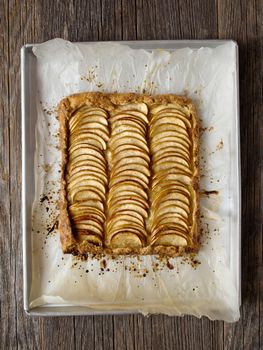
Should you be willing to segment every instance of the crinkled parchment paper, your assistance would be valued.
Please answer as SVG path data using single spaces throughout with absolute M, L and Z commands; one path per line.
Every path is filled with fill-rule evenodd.
M 36 176 L 35 197 L 32 215 L 33 219 L 32 242 L 32 281 L 30 297 L 30 308 L 46 304 L 53 305 L 72 305 L 85 306 L 95 310 L 134 310 L 144 313 L 164 313 L 170 315 L 192 314 L 199 317 L 205 315 L 212 319 L 222 319 L 228 321 L 236 321 L 239 317 L 238 242 L 239 236 L 236 227 L 236 203 L 237 190 L 235 169 L 232 164 L 232 160 L 236 160 L 235 99 L 235 44 L 230 42 L 212 49 L 206 47 L 196 50 L 185 48 L 172 51 L 157 50 L 151 51 L 132 49 L 124 44 L 110 43 L 74 44 L 60 39 L 56 39 L 33 47 L 33 51 L 37 59 L 37 80 L 38 90 L 36 94 L 37 113 L 35 167 Z M 74 257 L 62 254 L 59 235 L 54 225 L 58 214 L 57 204 L 60 182 L 59 164 L 60 160 L 60 152 L 58 146 L 58 122 L 55 109 L 60 100 L 69 94 L 87 91 L 157 93 L 167 93 L 186 94 L 196 103 L 201 121 L 201 191 L 215 191 L 201 196 L 202 248 L 197 256 L 162 260 L 150 256 L 139 258 L 131 257 L 92 259 L 81 261 Z

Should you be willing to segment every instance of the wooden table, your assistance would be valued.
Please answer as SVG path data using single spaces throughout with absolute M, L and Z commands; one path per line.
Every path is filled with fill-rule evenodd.
M 1 322 L 0 345 L 1 349 L 143 349 L 184 349 L 188 350 L 195 349 L 263 349 L 263 298 L 262 237 L 262 194 L 263 166 L 262 151 L 263 143 L 262 70 L 263 0 L 159 0 L 97 0 L 65 0 L 0 0 L 0 9 L 1 56 L 0 65 L 1 78 L 0 91 L 0 238 L 0 268 Z M 237 40 L 240 50 L 240 90 L 242 169 L 242 294 L 241 320 L 237 323 L 212 322 L 205 318 L 200 320 L 193 317 L 182 318 L 158 316 L 145 317 L 138 315 L 124 316 L 69 317 L 47 318 L 27 317 L 23 311 L 22 298 L 22 248 L 21 225 L 21 155 L 20 80 L 20 47 L 26 43 L 42 42 L 55 37 L 60 37 L 74 41 L 111 40 L 176 39 L 222 39 L 229 38 Z

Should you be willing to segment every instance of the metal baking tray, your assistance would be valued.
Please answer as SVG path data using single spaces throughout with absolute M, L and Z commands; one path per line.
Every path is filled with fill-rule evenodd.
M 35 196 L 34 156 L 36 147 L 35 136 L 35 129 L 37 117 L 35 94 L 37 90 L 36 69 L 36 58 L 32 51 L 33 46 L 37 46 L 39 44 L 26 44 L 21 49 L 21 100 L 22 122 L 22 223 L 23 245 L 23 295 L 24 309 L 27 314 L 34 316 L 56 316 L 79 315 L 118 314 L 123 314 L 132 313 L 132 311 L 120 311 L 116 312 L 112 311 L 95 311 L 87 307 L 81 307 L 70 305 L 62 305 L 43 306 L 30 309 L 29 305 L 29 301 L 31 282 L 32 278 L 31 273 L 31 266 L 32 244 L 31 240 L 32 222 L 31 220 L 32 206 Z M 239 300 L 241 301 L 240 285 L 241 267 L 241 256 L 240 252 L 241 246 L 241 179 L 239 115 L 238 48 L 234 41 L 236 51 L 235 64 L 236 69 L 235 111 L 234 120 L 236 132 L 235 144 L 236 148 L 237 156 L 235 164 L 232 164 L 234 172 L 237 176 L 236 180 L 237 184 L 238 192 L 235 199 L 236 207 L 236 220 L 237 224 L 236 231 L 238 235 L 238 246 L 236 248 L 238 252 L 237 267 L 238 274 L 237 279 L 237 283 L 239 291 Z M 198 49 L 204 47 L 214 48 L 229 41 L 230 40 L 165 40 L 161 41 L 122 41 L 116 42 L 127 45 L 135 49 L 144 49 L 150 51 L 154 49 L 162 49 L 170 51 L 187 47 L 194 49 Z

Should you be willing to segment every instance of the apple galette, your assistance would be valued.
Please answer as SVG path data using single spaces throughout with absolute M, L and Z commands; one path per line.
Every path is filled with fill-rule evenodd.
M 187 98 L 174 95 L 155 95 L 83 93 L 70 96 L 61 101 L 59 105 L 60 135 L 60 143 L 62 155 L 62 170 L 59 227 L 64 253 L 82 254 L 91 253 L 122 254 L 159 254 L 172 256 L 181 254 L 186 251 L 195 251 L 199 246 L 198 207 L 198 146 L 199 142 L 197 117 L 194 106 Z

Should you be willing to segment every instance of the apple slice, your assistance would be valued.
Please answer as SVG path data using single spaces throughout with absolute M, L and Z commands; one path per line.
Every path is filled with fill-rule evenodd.
M 77 241 L 81 244 L 88 242 L 97 246 L 101 246 L 103 245 L 101 237 L 93 233 L 94 234 L 87 233 L 87 231 L 85 230 L 78 230 L 77 233 Z
M 97 129 L 97 128 L 102 130 L 106 133 L 109 134 L 109 126 L 107 121 L 108 120 L 104 118 L 105 123 L 98 122 L 94 121 L 94 117 L 90 116 L 80 120 L 78 124 L 73 128 L 71 128 L 69 129 L 71 134 L 72 134 L 83 128 L 93 129 Z
M 121 205 L 117 208 L 114 208 L 114 210 L 111 208 L 109 208 L 109 216 L 113 215 L 113 214 L 117 215 L 117 213 L 123 212 L 128 210 L 136 212 L 143 216 L 145 218 L 149 217 L 148 216 L 148 212 L 141 206 L 136 203 L 138 202 L 129 202 L 131 203 L 126 203 Z
M 152 191 L 152 195 L 155 196 L 159 196 L 161 195 L 170 191 L 176 191 L 183 194 L 189 198 L 190 199 L 192 195 L 192 193 L 190 189 L 190 187 L 186 186 L 180 182 L 178 181 L 168 181 L 161 183 L 157 188 Z
M 179 118 L 172 116 L 162 116 L 154 120 L 151 120 L 150 127 L 151 130 L 155 129 L 161 126 L 169 124 L 178 126 L 184 128 L 187 132 L 187 127 L 183 120 Z
M 74 140 L 71 144 L 70 142 L 69 153 L 70 153 L 73 147 L 74 147 L 78 144 L 85 145 L 85 146 L 90 145 L 94 146 L 99 149 L 101 150 L 105 150 L 107 146 L 105 141 L 104 140 L 93 135 L 87 134 L 83 134 L 85 135 L 80 135 L 76 138 Z
M 98 159 L 99 158 L 95 155 L 91 154 L 86 154 L 82 155 L 76 156 L 73 158 L 70 156 L 69 157 L 69 161 L 67 165 L 67 169 L 70 169 L 74 167 L 79 164 L 81 164 L 84 162 L 88 164 L 90 162 L 96 163 L 96 165 L 103 168 L 104 169 L 106 169 L 106 162 L 104 158 Z
M 73 189 L 70 191 L 68 191 L 68 197 L 71 198 L 71 203 L 77 202 L 81 202 L 86 201 L 91 199 L 94 200 L 100 200 L 103 204 L 106 200 L 105 194 L 98 189 L 93 186 L 92 186 L 88 183 L 84 185 Z
M 152 142 L 155 143 L 161 140 L 170 139 L 181 140 L 179 141 L 189 146 L 191 145 L 191 141 L 190 141 L 188 136 L 185 135 L 179 131 L 173 130 L 167 130 L 159 133 L 157 133 L 152 137 L 151 138 Z
M 140 125 L 146 132 L 146 125 L 148 124 L 148 120 L 146 123 L 145 120 L 146 116 L 145 115 L 142 119 L 141 117 L 136 115 L 129 111 L 128 113 L 122 114 L 120 113 L 110 117 L 109 122 L 112 126 L 113 129 L 114 125 L 121 121 L 124 121 L 129 120 L 134 122 L 134 124 Z
M 108 182 L 107 176 L 104 174 L 106 173 L 100 172 L 98 169 L 95 173 L 93 169 L 92 169 L 85 167 L 81 169 L 80 168 L 76 168 L 75 172 L 73 172 L 67 176 L 68 183 L 72 184 L 75 180 L 77 177 L 78 179 L 78 181 L 81 182 L 85 181 L 86 179 L 90 179 L 90 176 L 92 176 L 92 178 L 95 178 L 100 180 L 102 184 L 106 185 Z
M 127 180 L 136 182 L 139 185 L 146 189 L 148 188 L 148 184 L 143 180 L 139 177 L 134 174 L 127 177 L 127 173 L 126 175 L 124 174 L 125 175 L 120 175 L 110 180 L 109 185 L 110 188 L 120 183 L 127 182 Z
M 107 231 L 110 235 L 114 230 L 124 227 L 128 227 L 139 230 L 140 229 L 143 234 L 145 233 L 145 229 L 143 225 L 140 224 L 142 223 L 136 223 L 135 221 L 127 220 L 127 216 L 126 218 L 122 216 L 117 216 L 119 217 L 115 219 L 108 223 L 107 227 Z
M 159 179 L 163 180 L 170 175 L 174 175 L 175 177 L 175 180 L 180 180 L 179 177 L 180 175 L 188 177 L 190 179 L 192 178 L 192 174 L 190 174 L 181 169 L 177 166 L 176 168 L 172 169 L 168 169 L 161 171 L 160 172 L 153 175 L 152 180 L 154 185 L 155 185 L 155 181 L 159 181 L 157 180 Z M 187 185 L 189 183 L 185 183 L 185 179 L 183 182 Z M 177 179 L 176 177 L 177 175 L 178 177 Z
M 180 200 L 176 200 L 172 198 L 166 198 L 165 200 L 160 203 L 158 203 L 156 207 L 152 210 L 152 215 L 154 219 L 160 210 L 161 211 L 165 206 L 167 209 L 168 205 L 175 208 L 176 207 L 182 209 L 187 217 L 189 217 L 190 213 L 190 207 Z
M 117 191 L 110 191 L 109 195 L 108 196 L 108 203 L 110 203 L 114 200 L 123 196 L 124 196 L 128 197 L 132 199 L 134 197 L 139 197 L 139 198 L 147 203 L 147 195 L 144 197 L 134 191 L 128 191 L 125 187 L 120 189 L 116 192 Z
M 147 153 L 149 153 L 149 150 L 146 140 L 142 140 L 136 137 L 128 137 L 125 135 L 122 136 L 115 141 L 110 143 L 110 150 L 114 152 L 118 147 L 125 144 L 129 144 L 134 145 L 138 147 L 142 150 L 143 150 Z
M 115 149 L 112 153 L 113 157 L 112 161 L 115 163 L 116 163 L 121 159 L 131 156 L 137 156 L 142 158 L 146 160 L 148 164 L 150 161 L 149 152 L 145 152 L 145 151 L 141 149 L 137 146 L 129 144 L 123 144 Z
M 146 134 L 147 133 L 143 132 L 138 128 L 136 126 L 122 125 L 117 128 L 114 126 L 113 130 L 112 128 L 111 136 L 112 138 L 118 136 L 122 135 L 123 133 L 127 133 L 129 132 L 135 134 L 133 135 L 138 135 L 142 137 L 145 141 Z
M 146 232 L 144 228 L 138 225 L 134 225 L 131 228 L 129 224 L 120 224 L 122 223 L 118 224 L 113 228 L 109 231 L 107 233 L 107 239 L 111 239 L 117 234 L 121 234 L 130 232 L 138 236 L 142 242 L 145 242 L 146 240 L 146 236 L 147 236 Z
M 99 221 L 102 225 L 106 220 L 106 218 L 103 212 L 98 210 L 98 209 L 93 208 L 87 209 L 82 207 L 74 210 L 69 210 L 69 212 L 71 216 L 75 220 L 82 218 L 86 218 L 85 217 L 94 219 L 95 221 Z
M 72 115 L 69 120 L 69 127 L 72 128 L 80 121 L 84 119 L 85 118 L 91 118 L 95 116 L 97 117 L 101 117 L 104 119 L 103 120 L 107 121 L 108 115 L 106 111 L 102 109 L 98 108 L 94 108 L 87 106 L 83 106 L 76 110 Z
M 167 200 L 164 202 L 159 203 L 159 205 L 153 208 L 152 209 L 152 217 L 155 218 L 160 214 L 160 215 L 166 211 L 167 213 L 171 212 L 175 212 L 175 211 L 179 213 L 186 219 L 188 219 L 190 214 L 190 212 L 189 214 L 190 208 L 186 207 L 185 204 L 181 205 L 181 202 L 178 202 L 172 199 L 168 200 Z
M 71 152 L 70 157 L 73 158 L 77 157 L 81 155 L 93 155 L 97 157 L 97 159 L 101 161 L 101 162 L 105 162 L 105 160 L 100 150 L 99 149 L 91 148 L 91 146 L 87 147 L 85 147 L 80 144 L 78 144 Z
M 100 229 L 94 225 L 94 222 L 89 224 L 87 223 L 76 223 L 72 225 L 74 230 L 86 230 L 91 233 L 95 233 L 97 235 L 103 236 L 103 233 L 101 227 Z
M 81 125 L 87 122 L 96 123 L 108 127 L 108 121 L 106 117 L 96 114 L 98 115 L 94 115 L 82 116 L 83 117 L 77 116 L 79 117 L 72 120 L 71 118 L 69 121 L 69 128 L 72 133 L 79 125 Z
M 117 176 L 125 171 L 129 170 L 130 171 L 136 171 L 140 172 L 146 176 L 146 177 L 150 177 L 151 174 L 150 173 L 149 168 L 142 164 L 134 162 L 135 163 L 129 164 L 125 164 L 121 165 L 120 162 L 118 165 L 114 165 L 111 175 L 111 177 Z
M 156 186 L 161 182 L 168 181 L 179 181 L 185 184 L 186 185 L 190 185 L 192 180 L 191 179 L 190 177 L 184 174 L 180 173 L 175 174 L 173 173 L 165 173 L 167 174 L 163 174 L 157 178 L 153 179 L 152 184 L 152 190 Z
M 88 167 L 93 170 L 96 171 L 98 170 L 104 174 L 106 174 L 106 170 L 105 165 L 99 162 L 89 159 L 74 163 L 69 166 L 68 167 L 68 173 L 70 174 L 74 172 L 76 168 L 83 167 Z
M 102 227 L 104 223 L 104 222 L 101 217 L 91 212 L 92 213 L 85 212 L 81 212 L 73 215 L 71 215 L 71 218 L 72 222 L 76 223 L 79 222 L 85 223 L 87 220 L 91 220 L 95 222 Z
M 88 161 L 75 162 L 74 166 L 68 169 L 68 174 L 72 174 L 80 170 L 90 170 L 95 172 L 97 171 L 105 176 L 106 176 L 106 170 L 104 166 L 104 164 L 100 164 L 100 163 L 95 161 L 87 160 Z
M 134 195 L 131 196 L 125 195 L 120 196 L 118 195 L 114 197 L 109 201 L 108 202 L 111 208 L 115 209 L 114 208 L 129 202 L 130 203 L 136 203 L 146 209 L 150 208 L 148 202 L 144 200 L 141 197 Z
M 124 111 L 129 110 L 138 112 L 142 113 L 146 115 L 148 114 L 148 108 L 147 104 L 140 102 L 136 103 L 133 103 L 121 105 L 117 105 L 119 106 L 111 112 L 113 115 L 120 112 L 120 111 Z
M 129 191 L 133 192 L 138 195 L 146 199 L 146 200 L 148 199 L 148 195 L 147 194 L 137 182 L 127 180 L 123 182 L 113 186 L 110 188 L 109 197 L 108 196 L 109 200 L 114 194 L 115 193 L 122 193 L 122 191 Z
M 168 148 L 168 150 L 163 149 L 159 152 L 156 152 L 156 153 L 152 155 L 152 162 L 155 163 L 161 161 L 166 158 L 169 158 L 174 156 L 178 156 L 185 160 L 185 161 L 189 166 L 192 162 L 190 159 L 190 155 L 186 153 L 181 151 L 181 149 L 175 149 L 171 150 L 171 148 Z
M 108 219 L 107 230 L 110 230 L 113 224 L 114 226 L 115 222 L 118 222 L 125 221 L 125 222 L 130 224 L 132 228 L 133 223 L 134 224 L 138 224 L 136 225 L 144 226 L 144 221 L 142 217 L 139 218 L 134 215 L 130 215 L 127 213 L 122 213 L 117 216 L 115 216 L 109 220 Z
M 188 187 L 182 186 L 180 186 L 175 183 L 171 184 L 168 181 L 167 183 L 163 182 L 152 191 L 152 195 L 155 199 L 158 196 L 171 192 L 176 192 L 180 193 L 185 196 L 190 200 L 191 196 L 191 192 L 189 191 Z
M 85 218 L 79 217 L 77 218 L 73 217 L 72 216 L 71 221 L 72 224 L 75 228 L 80 226 L 81 225 L 89 225 L 93 227 L 99 231 L 99 233 L 100 231 L 102 236 L 103 234 L 103 224 L 97 220 L 96 220 L 93 218 L 89 217 Z
M 189 119 L 188 115 L 189 111 L 188 107 L 186 105 L 185 107 L 181 106 L 179 108 L 178 104 L 174 104 L 170 103 L 171 104 L 163 105 L 157 105 L 150 109 L 151 116 L 152 115 L 159 115 L 168 113 L 179 114 L 183 115 L 184 116 L 188 119 Z
M 154 223 L 152 226 L 152 228 L 153 230 L 163 224 L 177 224 L 181 226 L 188 231 L 189 231 L 189 225 L 185 219 L 184 219 L 179 215 L 172 214 L 174 215 L 165 214 L 164 216 L 156 217 L 154 219 Z
M 175 151 L 172 155 L 166 156 L 156 160 L 155 158 L 155 164 L 158 164 L 158 166 L 163 164 L 172 163 L 179 163 L 185 167 L 189 169 L 191 168 L 191 165 L 189 161 L 185 160 L 185 159 L 180 153 Z
M 190 146 L 185 144 L 182 140 L 173 138 L 174 137 L 170 137 L 170 138 L 163 139 L 156 141 L 151 141 L 150 145 L 152 154 L 155 154 L 160 152 L 164 149 L 166 150 L 169 148 L 173 148 L 173 150 L 180 149 L 190 157 Z
M 129 140 L 133 141 L 133 139 L 137 139 L 146 144 L 147 146 L 147 143 L 144 136 L 136 131 L 131 131 L 127 130 L 129 131 L 124 131 L 121 133 L 117 133 L 113 136 L 111 138 L 109 142 L 109 146 L 114 145 L 119 139 L 126 138 Z
M 185 116 L 181 114 L 176 114 L 176 115 L 164 113 L 163 114 L 157 115 L 156 118 L 153 119 L 153 123 L 154 123 L 158 120 L 165 118 L 169 118 L 175 120 L 180 120 L 188 130 L 190 130 L 192 129 L 192 125 L 190 120 Z
M 142 246 L 146 243 L 146 240 L 144 236 L 139 234 L 139 232 L 131 228 L 128 228 L 124 230 L 120 229 L 113 233 L 111 233 L 109 238 L 107 238 L 106 244 L 107 246 L 111 246 L 113 248 L 125 247 L 126 248 L 132 247 L 134 248 Z M 140 246 L 139 242 L 141 242 Z
M 97 209 L 98 210 L 101 212 L 105 211 L 104 210 L 104 205 L 100 200 L 94 199 L 88 199 L 90 200 L 86 200 L 75 203 L 70 205 L 69 207 L 69 211 L 73 210 L 73 211 L 80 207 L 81 208 L 90 208 L 93 210 Z
M 167 200 L 167 198 L 165 201 L 158 204 L 158 206 L 152 207 L 152 217 L 154 218 L 160 212 L 167 210 L 167 213 L 169 207 L 171 208 L 178 209 L 178 213 L 179 212 L 183 214 L 185 218 L 189 218 L 190 212 L 190 208 L 183 203 L 179 201 L 173 200 L 175 199 L 171 199 Z
M 153 239 L 152 240 L 151 245 L 156 246 L 169 246 L 182 247 L 187 246 L 188 243 L 186 238 L 179 235 L 175 233 L 171 234 L 167 234 L 160 237 L 156 237 Z
M 172 205 L 172 201 L 169 201 L 165 203 L 162 203 L 162 206 L 157 208 L 156 209 L 153 213 L 154 220 L 164 215 L 174 214 L 175 215 L 179 215 L 185 219 L 186 221 L 188 218 L 188 213 L 182 208 L 181 207 Z
M 118 210 L 118 215 L 116 217 L 115 213 L 113 216 L 107 216 L 109 217 L 107 219 L 109 224 L 112 220 L 118 220 L 118 218 L 126 217 L 126 219 L 129 218 L 132 222 L 132 220 L 136 220 L 139 225 L 144 226 L 145 222 L 144 217 L 139 213 L 135 211 L 127 210 L 120 210 L 119 212 Z
M 178 206 L 178 207 L 183 209 L 187 215 L 190 215 L 190 207 L 186 200 L 183 199 L 178 197 L 178 196 L 173 193 L 171 193 L 169 194 L 164 196 L 160 196 L 160 197 L 154 199 L 154 203 L 152 203 L 152 215 L 154 216 L 165 206 L 169 204 L 172 207 Z
M 161 237 L 165 235 L 173 235 L 175 234 L 179 236 L 183 237 L 188 241 L 192 240 L 191 239 L 190 236 L 175 225 L 163 225 L 161 229 L 158 232 L 151 236 L 151 241 L 155 240 L 157 238 Z
M 119 202 L 114 201 L 111 205 L 109 209 L 109 213 L 111 214 L 114 212 L 116 212 L 116 210 L 125 208 L 126 205 L 133 205 L 137 207 L 135 208 L 139 207 L 146 211 L 147 213 L 147 208 L 148 210 L 146 203 L 140 201 L 136 199 L 131 199 L 127 198 L 125 199 L 121 198 Z
M 127 118 L 124 118 L 116 122 L 112 125 L 112 134 L 119 133 L 120 133 L 125 130 L 134 130 L 143 135 L 147 134 L 146 133 L 146 125 L 139 123 L 136 120 Z
M 151 118 L 151 124 L 153 124 L 158 120 L 162 119 L 163 118 L 172 118 L 181 120 L 187 128 L 191 129 L 192 127 L 191 122 L 186 116 L 182 114 L 176 113 L 163 112 L 155 115 Z
M 86 202 L 82 203 L 76 203 L 70 206 L 69 207 L 68 209 L 70 214 L 74 215 L 88 213 L 92 214 L 99 216 L 104 222 L 106 219 L 106 217 L 103 211 L 103 207 L 97 207 L 96 204 L 95 204 L 91 202 L 89 203 Z
M 181 225 L 173 223 L 169 224 L 164 224 L 160 225 L 152 231 L 152 237 L 159 236 L 163 233 L 169 229 L 170 230 L 174 230 L 174 233 L 177 232 L 181 234 L 182 236 L 186 237 L 190 236 L 188 234 L 188 230 L 184 229 Z
M 84 136 L 88 139 L 90 137 L 94 136 L 94 138 L 99 139 L 101 139 L 100 138 L 106 142 L 110 141 L 109 140 L 109 137 L 107 133 L 102 130 L 97 128 L 92 130 L 87 128 L 84 128 L 80 130 L 79 131 L 72 134 L 70 134 L 69 139 L 70 144 L 74 143 L 80 137 L 86 135 Z
M 186 147 L 179 142 L 174 140 L 170 141 L 170 140 L 163 142 L 159 142 L 155 145 L 150 145 L 153 157 L 156 155 L 160 155 L 166 152 L 174 152 L 176 149 L 176 151 L 181 153 L 188 159 L 190 159 L 190 149 L 187 147 Z
M 94 186 L 94 181 L 90 180 L 77 186 L 72 187 L 69 191 L 68 189 L 68 196 L 73 200 L 70 202 L 80 201 L 80 199 L 78 198 L 85 199 L 96 199 L 100 200 L 104 203 L 106 200 L 106 196 L 104 192 L 99 188 Z M 85 195 L 84 191 L 89 192 L 91 192 Z
M 178 161 L 168 161 L 165 163 L 160 163 L 162 164 L 156 163 L 158 164 L 153 165 L 153 169 L 155 174 L 153 178 L 157 177 L 159 174 L 160 176 L 167 171 L 172 172 L 177 172 L 177 170 L 179 170 L 184 173 L 190 176 L 192 175 L 192 171 L 190 170 L 188 166 L 186 166 Z
M 132 232 L 127 232 L 123 233 L 124 232 L 117 234 L 116 235 L 112 237 L 111 242 L 107 244 L 113 249 L 118 248 L 127 248 L 138 249 L 143 246 L 142 245 L 141 239 L 137 235 Z
M 128 113 L 124 114 L 126 115 L 119 115 L 112 117 L 109 119 L 109 123 L 111 124 L 113 130 L 114 127 L 119 125 L 119 123 L 126 123 L 127 121 L 132 122 L 134 126 L 138 126 L 139 127 L 145 132 L 147 131 L 147 124 L 140 118 L 138 118 L 138 117 Z
M 110 179 L 110 186 L 119 181 L 120 178 L 122 180 L 124 176 L 127 179 L 132 178 L 130 179 L 135 179 L 139 182 L 144 184 L 147 188 L 149 183 L 149 178 L 144 174 L 134 169 L 130 169 L 128 170 L 124 170 L 119 174 L 115 176 Z
M 152 202 L 152 207 L 153 207 L 157 206 L 160 201 L 164 202 L 167 199 L 171 199 L 183 202 L 188 208 L 190 204 L 190 202 L 189 197 L 177 191 L 172 191 L 168 189 L 165 190 L 160 192 L 161 193 L 157 195 Z
M 93 154 L 97 155 L 96 156 L 98 155 L 104 160 L 103 156 L 104 152 L 102 150 L 95 146 L 88 143 L 85 144 L 85 141 L 89 139 L 87 139 L 82 142 L 79 142 L 75 144 L 70 144 L 70 153 L 72 153 L 76 150 L 84 150 L 95 151 L 90 153 Z M 100 138 L 94 138 L 97 140 Z M 78 155 L 77 153 L 76 156 Z
M 147 119 L 148 112 L 148 108 L 146 104 L 144 103 L 138 103 L 134 104 L 131 104 L 119 105 L 115 110 L 111 111 L 111 117 L 109 118 L 113 118 L 116 116 L 120 115 L 125 115 L 126 113 L 130 113 L 140 118 L 146 123 L 148 123 L 148 117 Z
M 89 180 L 93 180 L 95 185 L 100 187 L 97 183 L 97 182 L 101 183 L 101 188 L 104 188 L 108 181 L 106 176 L 86 170 L 83 170 L 78 172 L 73 175 L 69 176 L 68 181 L 68 188 L 70 188 L 76 184 L 78 185 L 78 183 L 80 184 Z
M 170 124 L 164 124 L 156 127 L 152 127 L 151 126 L 149 135 L 151 138 L 154 137 L 156 135 L 161 133 L 170 131 L 171 132 L 175 132 L 179 133 L 183 135 L 188 139 L 190 139 L 190 137 L 185 127 L 183 127 L 168 123 Z
M 70 135 L 80 134 L 87 131 L 93 133 L 96 131 L 94 130 L 100 130 L 109 137 L 109 129 L 105 125 L 97 123 L 86 122 L 85 124 L 82 124 L 75 128 L 75 129 L 70 131 Z
M 104 185 L 99 179 L 94 177 L 94 176 L 89 175 L 87 176 L 81 180 L 78 178 L 74 179 L 73 181 L 68 183 L 67 188 L 68 192 L 72 193 L 72 194 L 81 189 L 84 189 L 86 186 L 88 190 L 89 189 L 93 188 L 95 190 L 93 191 L 98 191 L 100 194 L 101 198 L 105 198 L 105 196 L 106 190 Z
M 120 166 L 128 165 L 137 164 L 141 165 L 147 168 L 148 170 L 149 166 L 149 162 L 148 162 L 143 158 L 140 156 L 134 155 L 132 154 L 130 155 L 120 159 L 116 159 L 118 160 L 116 162 L 113 158 L 113 164 L 114 168 L 116 168 Z

